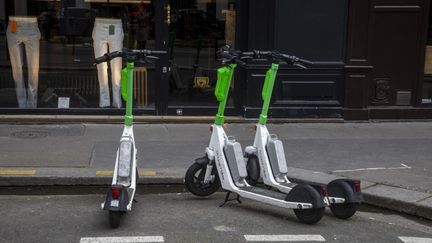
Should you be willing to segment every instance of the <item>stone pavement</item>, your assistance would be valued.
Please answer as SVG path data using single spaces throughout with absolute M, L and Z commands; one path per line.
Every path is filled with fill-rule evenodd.
M 432 122 L 383 122 L 381 123 L 303 123 L 269 124 L 269 131 L 278 135 L 284 144 L 287 161 L 290 167 L 289 177 L 294 181 L 304 181 L 318 183 L 327 183 L 333 179 L 343 177 L 361 179 L 366 203 L 432 219 Z M 116 149 L 122 130 L 122 125 L 78 123 L 74 124 L 20 125 L 0 124 L 0 186 L 86 185 L 109 185 L 114 164 Z M 137 147 L 140 178 L 141 184 L 181 184 L 186 170 L 195 158 L 202 156 L 209 140 L 210 133 L 208 124 L 179 124 L 137 124 L 134 128 Z M 243 146 L 250 145 L 253 141 L 253 123 L 226 124 L 227 134 L 234 135 Z

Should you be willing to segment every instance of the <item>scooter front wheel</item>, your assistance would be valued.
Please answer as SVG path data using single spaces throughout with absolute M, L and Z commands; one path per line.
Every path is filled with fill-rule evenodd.
M 205 175 L 207 166 L 202 164 L 194 163 L 189 168 L 186 173 L 185 178 L 185 185 L 189 191 L 193 194 L 197 196 L 208 196 L 214 193 L 221 187 L 220 180 L 215 170 L 212 171 L 212 175 L 215 176 L 213 180 L 207 183 L 204 182 Z
M 246 163 L 247 175 L 248 173 L 246 180 L 250 185 L 255 186 L 258 184 L 258 181 L 260 177 L 260 167 L 258 158 L 254 155 L 248 157 L 247 164 Z
M 122 212 L 116 211 L 109 211 L 109 223 L 112 228 L 118 228 L 120 225 L 121 215 L 122 217 Z
M 306 184 L 301 184 L 294 187 L 286 197 L 286 201 L 297 202 L 311 203 L 313 208 L 305 209 L 294 209 L 294 212 L 300 222 L 308 224 L 314 224 L 321 220 L 324 214 L 325 208 L 322 196 L 318 192 L 318 191 L 311 186 Z

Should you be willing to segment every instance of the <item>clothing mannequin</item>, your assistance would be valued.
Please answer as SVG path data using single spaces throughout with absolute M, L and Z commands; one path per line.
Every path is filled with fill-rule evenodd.
M 99 57 L 109 52 L 120 51 L 123 47 L 123 43 L 124 35 L 122 21 L 121 19 L 113 18 L 97 17 L 95 21 L 92 37 L 93 37 L 95 57 Z M 122 105 L 120 93 L 121 78 L 122 60 L 120 57 L 110 61 L 111 67 L 111 73 L 113 97 L 113 101 L 112 106 L 120 109 Z M 102 63 L 97 65 L 99 85 L 100 87 L 100 107 L 110 107 L 110 95 L 108 81 L 108 68 L 107 63 Z M 109 0 L 106 1 L 109 5 Z
M 37 108 L 37 96 L 39 76 L 40 41 L 41 35 L 38 26 L 37 18 L 33 17 L 9 16 L 9 23 L 7 33 L 7 38 L 11 64 L 12 68 L 13 78 L 15 82 L 18 104 L 20 108 Z M 24 44 L 28 69 L 28 86 L 26 90 L 23 74 L 23 59 L 24 55 L 22 46 Z

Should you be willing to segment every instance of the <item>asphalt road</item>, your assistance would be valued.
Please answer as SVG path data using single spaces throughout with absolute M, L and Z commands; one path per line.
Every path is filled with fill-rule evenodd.
M 224 193 L 218 193 L 206 199 L 200 199 L 188 193 L 139 194 L 133 210 L 123 218 L 120 228 L 113 230 L 108 224 L 107 213 L 99 208 L 104 195 L 11 196 L 7 195 L 0 196 L 0 242 L 96 242 L 96 237 L 120 237 L 115 240 L 136 239 L 146 242 L 242 242 L 255 239 L 261 241 L 267 239 L 278 240 L 309 240 L 308 242 L 419 242 L 432 242 L 432 222 L 409 218 L 390 212 L 374 208 L 363 208 L 352 219 L 345 221 L 336 219 L 328 212 L 317 225 L 312 226 L 299 223 L 292 211 L 265 205 L 244 199 L 242 205 L 232 202 L 222 208 L 217 207 L 223 199 Z

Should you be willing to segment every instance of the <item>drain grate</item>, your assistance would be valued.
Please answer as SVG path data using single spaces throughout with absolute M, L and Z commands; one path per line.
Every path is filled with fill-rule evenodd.
M 46 137 L 50 135 L 49 132 L 41 131 L 18 131 L 16 132 L 12 132 L 9 136 L 11 137 L 25 139 L 33 139 L 42 138 Z

